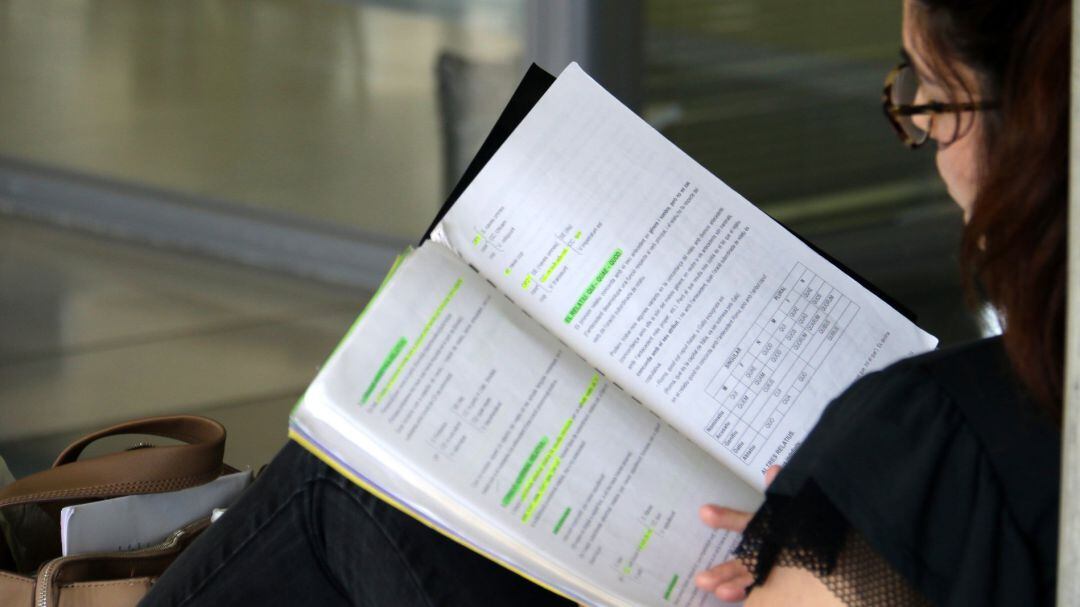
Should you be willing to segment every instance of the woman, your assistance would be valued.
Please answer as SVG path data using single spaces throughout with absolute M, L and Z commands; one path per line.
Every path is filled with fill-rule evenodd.
M 961 264 L 1003 319 L 1004 337 L 911 359 L 861 380 L 829 406 L 814 432 L 770 488 L 764 506 L 754 516 L 709 505 L 700 512 L 707 525 L 745 531 L 739 560 L 719 565 L 697 576 L 698 586 L 728 600 L 741 599 L 752 585 L 747 605 L 1053 604 L 1056 563 L 1065 291 L 1069 3 L 1061 0 L 905 0 L 903 30 L 904 60 L 887 81 L 886 109 L 904 143 L 912 147 L 934 140 L 939 173 L 965 218 Z
M 698 585 L 724 599 L 739 599 L 750 585 L 749 605 L 1047 604 L 1052 600 L 1056 543 L 1064 296 L 1068 3 L 1062 0 L 904 0 L 904 43 L 909 59 L 891 78 L 889 112 L 905 143 L 914 146 L 933 138 L 942 179 L 966 216 L 963 263 L 1005 320 L 1005 337 L 902 362 L 859 381 L 827 408 L 818 426 L 770 487 L 765 504 L 754 517 L 713 506 L 703 507 L 702 516 L 711 526 L 746 529 L 740 561 L 721 564 L 699 575 Z M 431 532 L 367 494 L 292 443 L 279 454 L 252 489 L 169 569 L 143 603 L 149 605 L 309 604 L 320 605 L 549 604 L 559 599 Z

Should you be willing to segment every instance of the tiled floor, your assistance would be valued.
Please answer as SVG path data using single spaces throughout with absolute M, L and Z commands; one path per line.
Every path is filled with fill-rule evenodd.
M 83 431 L 136 416 L 178 412 L 204 413 L 221 420 L 230 429 L 229 458 L 234 465 L 263 464 L 284 440 L 288 411 L 366 302 L 367 294 L 184 255 L 118 243 L 21 220 L 0 218 L 0 395 L 0 452 L 16 475 L 47 465 L 64 443 Z

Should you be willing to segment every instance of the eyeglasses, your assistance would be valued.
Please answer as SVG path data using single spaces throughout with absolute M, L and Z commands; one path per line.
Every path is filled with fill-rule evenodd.
M 946 103 L 934 102 L 923 104 L 915 104 L 920 86 L 919 78 L 912 66 L 906 60 L 891 70 L 886 79 L 882 98 L 885 115 L 904 145 L 912 149 L 916 148 L 926 143 L 933 128 L 934 116 L 942 114 L 980 111 L 997 107 L 997 103 L 984 101 L 963 103 Z M 927 116 L 925 129 L 916 124 L 913 116 Z

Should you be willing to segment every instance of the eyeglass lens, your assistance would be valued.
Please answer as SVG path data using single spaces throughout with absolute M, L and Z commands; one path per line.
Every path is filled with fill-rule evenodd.
M 891 90 L 890 101 L 895 106 L 910 106 L 915 104 L 916 99 L 920 85 L 918 78 L 913 68 L 909 66 L 904 66 L 898 71 Z M 911 116 L 895 116 L 896 121 L 912 140 L 920 143 L 926 140 L 928 133 L 916 125 Z

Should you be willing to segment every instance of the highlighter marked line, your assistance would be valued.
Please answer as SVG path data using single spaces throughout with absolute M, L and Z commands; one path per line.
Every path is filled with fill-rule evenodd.
M 535 484 L 543 472 L 551 458 L 553 451 L 549 449 L 542 460 L 539 466 L 529 479 L 519 496 L 519 501 L 524 502 Z
M 537 507 L 545 495 L 556 472 L 560 463 L 560 458 L 555 457 L 549 470 L 545 476 L 544 480 L 537 492 L 537 493 L 523 515 L 522 522 L 528 522 Z
M 608 259 L 595 276 L 569 311 L 564 318 L 564 324 L 570 324 L 576 316 L 588 301 L 592 295 L 606 277 L 623 254 L 622 248 L 617 248 Z
M 566 507 L 564 511 L 558 520 L 552 532 L 553 534 L 557 535 L 563 526 L 569 515 L 571 511 L 571 507 Z
M 644 550 L 650 539 L 653 533 L 653 528 L 649 527 L 639 543 L 637 550 L 640 552 Z
M 670 600 L 670 596 L 673 590 L 677 583 L 679 578 L 678 574 L 674 574 L 669 583 L 663 596 L 664 600 Z
M 546 453 L 541 463 L 527 484 L 520 497 L 522 503 L 527 497 L 527 495 L 535 484 L 550 460 L 557 452 L 566 436 L 569 429 L 573 422 L 573 418 L 569 418 L 564 424 L 551 448 Z
M 561 265 L 570 249 L 565 246 L 552 264 L 543 275 L 540 280 L 541 283 L 546 283 L 554 271 Z
M 503 507 L 507 507 L 517 492 L 529 471 L 538 458 L 540 453 L 547 444 L 549 439 L 545 436 L 539 441 L 530 454 L 511 487 L 501 502 Z
M 370 309 L 374 308 L 374 303 L 389 283 L 404 260 L 412 253 L 412 247 L 407 247 L 401 254 L 397 255 L 391 267 L 376 290 L 367 303 L 343 337 L 335 347 L 327 361 L 334 359 L 360 325 Z M 290 414 L 290 418 L 298 412 L 300 405 L 304 399 L 302 395 Z
M 582 396 L 579 401 L 579 407 L 584 406 L 595 390 L 598 384 L 599 380 L 599 373 L 594 373 L 586 390 Z
M 371 382 L 363 394 L 361 400 L 361 404 L 365 404 L 373 392 L 387 370 L 404 348 L 407 343 L 406 337 L 401 337 L 395 344 L 380 366 Z
M 463 279 L 458 278 L 447 294 L 438 306 L 423 328 L 420 334 L 407 353 L 404 358 L 400 361 L 391 377 L 375 399 L 373 403 L 378 403 L 389 391 L 395 383 L 405 365 L 409 362 L 424 340 L 429 331 L 441 315 L 443 311 L 460 288 L 463 283 Z

